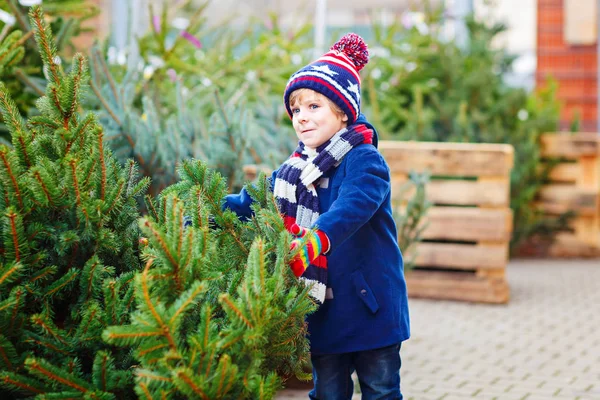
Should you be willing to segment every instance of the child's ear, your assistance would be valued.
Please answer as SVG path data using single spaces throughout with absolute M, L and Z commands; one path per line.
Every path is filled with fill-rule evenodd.
M 342 122 L 348 122 L 348 117 L 345 113 L 342 118 Z

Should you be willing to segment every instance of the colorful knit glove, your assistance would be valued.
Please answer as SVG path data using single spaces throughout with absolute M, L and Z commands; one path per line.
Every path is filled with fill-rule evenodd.
M 319 257 L 322 253 L 326 253 L 329 249 L 330 243 L 326 234 L 319 230 L 315 230 L 306 244 L 302 245 L 302 238 L 307 234 L 308 230 L 295 224 L 290 227 L 290 231 L 297 239 L 292 240 L 290 247 L 291 251 L 301 246 L 302 247 L 298 254 L 291 260 L 290 267 L 296 277 L 300 277 L 305 272 L 309 265 Z

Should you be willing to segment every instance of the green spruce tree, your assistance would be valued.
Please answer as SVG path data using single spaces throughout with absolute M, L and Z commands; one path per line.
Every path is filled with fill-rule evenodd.
M 124 161 L 129 158 L 135 159 L 143 175 L 152 177 L 151 194 L 156 195 L 163 189 L 177 180 L 176 166 L 184 160 L 191 158 L 201 159 L 211 168 L 217 170 L 226 178 L 230 190 L 239 190 L 244 183 L 243 166 L 251 164 L 273 169 L 292 151 L 294 133 L 289 124 L 285 125 L 280 96 L 265 99 L 260 105 L 247 103 L 246 98 L 250 89 L 239 90 L 228 98 L 220 92 L 198 83 L 189 89 L 180 77 L 172 79 L 157 71 L 148 80 L 138 71 L 130 69 L 122 78 L 118 79 L 118 71 L 112 71 L 100 50 L 96 47 L 92 52 L 90 67 L 92 78 L 90 85 L 94 95 L 86 98 L 86 105 L 98 109 L 99 120 L 105 128 L 106 136 L 117 157 Z M 163 107 L 164 99 L 170 99 L 170 106 Z M 235 92 L 231 88 L 224 93 Z
M 0 72 L 0 79 L 4 81 L 7 89 L 22 115 L 29 115 L 36 112 L 35 105 L 37 98 L 44 95 L 45 77 L 43 69 L 43 61 L 37 51 L 37 46 L 33 37 L 35 27 L 30 23 L 27 14 L 31 7 L 17 0 L 0 0 L 0 9 L 6 11 L 7 19 L 4 23 L 0 22 L 0 44 L 10 38 L 15 32 L 21 31 L 24 37 L 19 41 L 23 46 L 17 47 L 22 54 L 21 60 L 10 64 L 10 68 L 6 68 Z M 85 21 L 97 15 L 101 11 L 87 0 L 55 0 L 44 3 L 46 21 L 55 33 L 57 56 L 63 58 L 65 62 L 75 53 L 73 39 L 91 29 L 83 27 Z M 4 125 L 0 123 L 0 138 L 10 141 L 9 132 Z M 7 20 L 12 17 L 14 24 Z
M 141 221 L 141 227 L 148 239 L 145 270 L 135 276 L 137 310 L 131 315 L 131 324 L 107 328 L 103 336 L 109 343 L 131 348 L 139 366 L 136 371 L 136 392 L 141 398 L 232 399 L 272 399 L 284 379 L 292 375 L 302 376 L 308 359 L 308 350 L 304 317 L 315 308 L 313 301 L 308 297 L 307 288 L 294 277 L 288 266 L 290 236 L 285 229 L 264 175 L 255 186 L 248 188 L 255 201 L 253 218 L 241 222 L 233 212 L 221 210 L 221 200 L 227 192 L 225 180 L 198 161 L 186 161 L 179 169 L 181 181 L 165 190 L 156 202 L 149 199 L 150 216 Z
M 0 144 L 0 398 L 34 397 L 43 398 L 133 398 L 130 354 L 107 345 L 101 339 L 102 330 L 109 325 L 128 323 L 129 311 L 134 305 L 133 288 L 130 283 L 134 272 L 140 268 L 137 245 L 139 234 L 136 197 L 144 192 L 149 183 L 148 179 L 138 180 L 134 162 L 122 167 L 105 146 L 103 129 L 94 115 L 81 113 L 80 98 L 87 82 L 86 59 L 80 54 L 74 55 L 71 70 L 66 73 L 57 61 L 56 44 L 40 8 L 33 7 L 29 16 L 48 78 L 45 95 L 36 102 L 40 115 L 24 121 L 4 84 L 0 84 L 0 110 L 12 137 L 12 147 Z

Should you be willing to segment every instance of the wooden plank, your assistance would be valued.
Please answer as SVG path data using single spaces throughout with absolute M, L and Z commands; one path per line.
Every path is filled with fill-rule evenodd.
M 407 174 L 412 170 L 419 172 L 428 171 L 433 175 L 460 176 L 508 176 L 513 165 L 513 146 L 505 144 L 452 143 L 424 142 L 379 141 L 379 149 L 394 173 L 403 173 Z
M 565 132 L 559 133 L 548 133 L 541 135 L 542 155 L 545 157 L 552 157 L 577 158 L 586 155 L 591 156 L 600 154 L 600 136 L 594 132 L 587 132 L 574 134 Z
M 428 200 L 435 204 L 474 206 L 505 207 L 509 205 L 510 199 L 510 188 L 508 178 L 504 180 L 482 181 L 448 180 L 432 180 L 426 186 L 426 193 Z M 392 178 L 392 196 L 399 192 L 400 187 L 404 182 L 400 179 L 406 175 L 394 175 Z M 414 192 L 411 190 L 406 192 L 405 198 L 410 198 Z
M 512 229 L 512 213 L 510 209 L 496 209 L 453 207 L 431 207 L 427 212 L 424 223 L 427 224 L 423 234 L 423 239 L 430 239 L 464 241 L 488 241 L 507 242 L 510 240 Z
M 574 230 L 575 237 L 581 242 L 588 245 L 600 248 L 600 215 L 594 216 L 579 216 L 574 219 L 571 224 L 573 226 Z
M 478 302 L 504 304 L 508 302 L 510 295 L 509 288 L 506 279 L 492 279 L 483 277 L 479 277 L 474 274 L 457 272 L 425 271 L 412 270 L 406 272 L 406 278 L 409 296 L 415 298 L 423 298 L 447 300 L 454 300 L 472 302 Z
M 576 234 L 561 232 L 556 235 L 554 243 L 550 247 L 548 254 L 552 257 L 588 257 L 592 258 L 600 257 L 600 246 L 587 244 L 579 239 Z M 600 237 L 597 238 L 597 243 L 600 243 Z
M 577 182 L 578 186 L 584 188 L 600 192 L 600 153 L 596 156 L 584 156 L 579 159 L 580 169 L 581 173 L 579 174 Z
M 508 260 L 508 243 L 492 244 L 478 244 L 474 245 L 470 244 L 442 243 L 423 242 L 416 244 L 416 256 L 415 265 L 421 267 L 431 267 L 469 270 L 505 268 Z
M 558 163 L 550 172 L 549 177 L 551 181 L 557 182 L 570 183 L 574 183 L 578 180 L 581 173 L 581 167 L 579 163 Z
M 597 215 L 600 211 L 600 194 L 595 190 L 587 189 L 572 185 L 564 184 L 553 184 L 543 186 L 539 192 L 538 205 L 543 211 L 552 214 L 560 214 L 569 211 L 575 211 L 581 215 Z

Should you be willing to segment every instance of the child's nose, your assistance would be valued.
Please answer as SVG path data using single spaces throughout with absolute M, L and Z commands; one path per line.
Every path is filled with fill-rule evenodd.
M 301 122 L 306 122 L 307 120 L 307 116 L 305 112 L 301 110 L 298 113 L 298 120 Z

